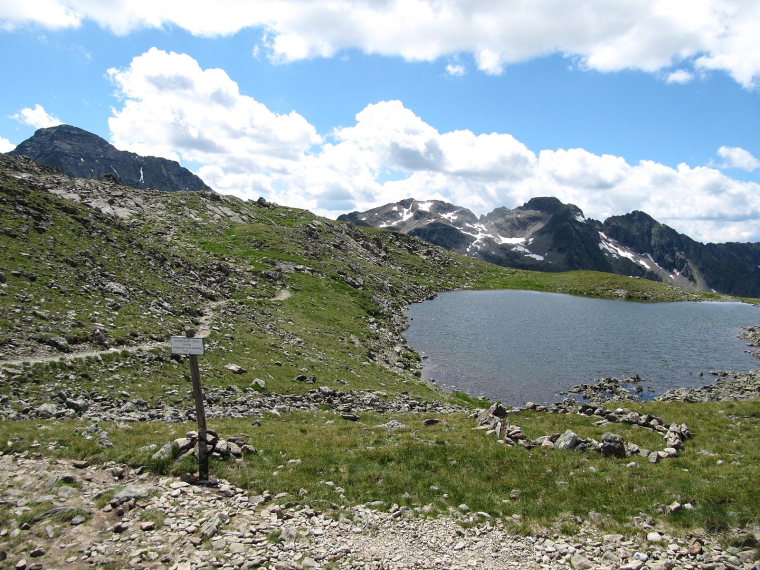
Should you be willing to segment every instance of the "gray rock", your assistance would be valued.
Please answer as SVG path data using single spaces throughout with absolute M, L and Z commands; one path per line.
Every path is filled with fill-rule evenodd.
M 77 413 L 81 414 L 85 412 L 89 409 L 89 404 L 84 400 L 80 400 L 68 399 L 64 402 L 66 407 L 73 410 Z
M 127 502 L 133 499 L 146 498 L 156 491 L 156 488 L 151 485 L 132 485 L 134 486 L 129 486 L 119 492 L 112 498 L 111 503 L 112 506 L 117 506 Z
M 157 451 L 152 455 L 152 460 L 157 461 L 164 461 L 168 459 L 173 459 L 173 454 L 174 442 L 170 442 L 165 444 Z
M 566 430 L 554 443 L 555 448 L 560 449 L 565 449 L 572 450 L 577 446 L 578 442 L 578 438 L 577 434 L 570 430 Z
M 71 348 L 68 342 L 64 337 L 60 336 L 55 336 L 45 340 L 45 344 L 46 344 L 62 352 L 70 352 Z
M 47 402 L 38 407 L 36 411 L 38 417 L 45 419 L 50 418 L 54 416 L 59 413 L 59 411 L 55 404 Z
M 621 457 L 625 457 L 626 455 L 625 443 L 623 437 L 619 435 L 611 433 L 607 433 L 603 435 L 601 447 L 600 449 L 602 454 L 606 456 Z
M 225 524 L 230 520 L 228 515 L 222 512 L 218 512 L 211 515 L 202 525 L 200 529 L 200 533 L 201 537 L 209 539 L 216 535 Z
M 108 282 L 103 285 L 103 290 L 106 292 L 125 297 L 129 295 L 129 290 L 123 285 L 119 283 L 115 282 Z
M 176 445 L 180 453 L 184 452 L 193 447 L 194 443 L 192 439 L 186 437 L 184 438 L 179 438 L 175 439 L 172 443 L 167 445 Z
M 574 570 L 588 570 L 594 567 L 594 564 L 587 558 L 581 554 L 576 553 L 571 556 L 570 563 Z

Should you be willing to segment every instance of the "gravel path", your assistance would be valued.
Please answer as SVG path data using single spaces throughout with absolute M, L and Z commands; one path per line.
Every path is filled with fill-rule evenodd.
M 394 569 L 525 569 L 713 570 L 760 569 L 753 552 L 730 548 L 725 550 L 705 537 L 674 538 L 645 520 L 641 524 L 648 538 L 599 533 L 584 525 L 574 536 L 561 536 L 547 532 L 528 536 L 515 535 L 505 524 L 482 513 L 472 513 L 464 506 L 450 516 L 427 519 L 423 509 L 371 504 L 349 507 L 334 505 L 309 506 L 291 496 L 269 492 L 254 497 L 223 481 L 215 488 L 193 486 L 173 477 L 162 478 L 116 464 L 98 465 L 30 456 L 26 454 L 0 456 L 0 506 L 9 508 L 13 515 L 0 520 L 0 567 L 19 569 L 74 569 L 100 567 L 185 570 L 266 568 L 274 570 L 335 569 L 389 570 Z

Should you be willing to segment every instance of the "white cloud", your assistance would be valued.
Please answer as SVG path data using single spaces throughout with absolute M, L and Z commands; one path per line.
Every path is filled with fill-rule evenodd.
M 322 142 L 315 128 L 298 113 L 276 114 L 251 97 L 240 94 L 238 85 L 221 69 L 202 69 L 192 57 L 184 54 L 170 53 L 154 48 L 133 59 L 127 69 L 110 69 L 108 73 L 122 99 L 122 109 L 114 109 L 109 125 L 114 146 L 146 155 L 155 155 L 208 165 L 204 172 L 208 183 L 223 189 L 234 183 L 246 187 L 257 182 L 258 173 L 287 171 L 305 156 L 311 146 Z
M 466 68 L 460 64 L 448 64 L 446 67 L 446 71 L 448 75 L 459 77 L 464 76 L 466 72 Z
M 357 113 L 355 123 L 321 137 L 310 123 L 298 113 L 276 114 L 248 95 L 240 93 L 238 85 L 221 69 L 202 69 L 192 57 L 153 49 L 133 60 L 128 68 L 108 71 L 122 100 L 109 122 L 114 145 L 137 152 L 164 156 L 195 164 L 199 175 L 216 190 L 252 199 L 262 195 L 275 202 L 308 209 L 332 217 L 351 210 L 362 210 L 405 198 L 442 199 L 483 214 L 498 206 L 515 207 L 536 196 L 553 196 L 582 208 L 587 216 L 600 219 L 638 209 L 701 241 L 760 240 L 760 184 L 732 179 L 715 168 L 682 166 L 674 168 L 646 160 L 632 166 L 623 157 L 594 154 L 583 149 L 542 150 L 537 154 L 507 133 L 476 134 L 467 130 L 440 132 L 398 101 L 372 103 Z M 736 161 L 745 156 L 729 148 L 721 156 Z
M 70 3 L 59 0 L 26 0 L 22 2 L 0 2 L 0 29 L 12 30 L 21 25 L 36 24 L 49 29 L 61 29 L 77 27 L 81 24 L 82 18 L 87 16 L 85 6 L 77 7 L 69 7 Z
M 603 71 L 635 69 L 651 72 L 665 72 L 667 81 L 685 81 L 691 73 L 708 70 L 724 70 L 747 89 L 757 85 L 760 72 L 760 4 L 754 0 L 588 0 L 396 0 L 219 0 L 213 3 L 202 0 L 113 0 L 105 3 L 88 0 L 32 0 L 0 5 L 0 26 L 9 29 L 19 25 L 35 24 L 51 28 L 76 27 L 88 19 L 121 35 L 146 27 L 176 26 L 198 36 L 230 35 L 251 27 L 264 30 L 266 50 L 274 61 L 285 62 L 317 57 L 330 57 L 343 49 L 356 48 L 368 53 L 402 57 L 411 61 L 433 61 L 440 57 L 469 53 L 483 72 L 498 75 L 507 65 L 557 52 L 578 60 L 583 67 Z M 667 74 L 676 65 L 679 69 Z
M 679 69 L 669 73 L 666 78 L 666 82 L 672 84 L 685 84 L 691 82 L 694 78 L 694 74 L 690 72 L 683 69 Z
M 62 121 L 53 115 L 47 112 L 43 106 L 39 104 L 35 104 L 35 106 L 30 108 L 29 107 L 21 109 L 19 112 L 11 116 L 13 119 L 36 128 L 45 128 L 55 126 L 62 124 Z
M 16 145 L 6 138 L 0 137 L 0 153 L 5 153 L 9 152 L 14 149 Z
M 731 147 L 721 146 L 717 152 L 725 161 L 721 168 L 739 168 L 750 172 L 760 168 L 760 161 L 747 150 L 737 147 Z

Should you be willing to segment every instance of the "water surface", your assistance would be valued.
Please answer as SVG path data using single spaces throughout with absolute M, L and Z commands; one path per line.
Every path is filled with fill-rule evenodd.
M 701 386 L 715 380 L 708 372 L 716 370 L 752 370 L 759 367 L 758 362 L 747 350 L 746 344 L 737 337 L 743 327 L 759 324 L 760 314 L 757 307 L 740 303 L 662 303 L 650 304 L 594 299 L 539 292 L 501 290 L 446 292 L 433 300 L 411 306 L 408 312 L 410 321 L 406 336 L 410 345 L 424 356 L 423 376 L 446 388 L 518 405 L 526 401 L 553 402 L 573 385 L 608 376 L 621 378 L 638 374 L 645 380 L 645 399 L 678 386 Z

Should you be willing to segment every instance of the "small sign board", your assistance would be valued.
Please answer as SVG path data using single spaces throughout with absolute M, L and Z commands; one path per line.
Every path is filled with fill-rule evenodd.
M 204 338 L 191 338 L 180 336 L 171 336 L 171 348 L 172 354 L 195 355 L 205 355 Z

